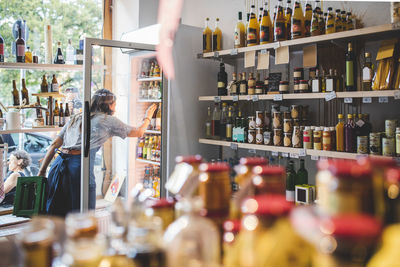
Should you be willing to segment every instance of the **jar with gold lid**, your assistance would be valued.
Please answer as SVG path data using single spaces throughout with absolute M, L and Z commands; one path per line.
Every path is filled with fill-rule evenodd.
M 175 202 L 171 199 L 165 198 L 162 198 L 158 199 L 151 199 L 146 202 L 146 205 L 152 215 L 161 218 L 161 219 L 163 223 L 163 227 L 164 231 L 175 219 L 175 215 L 174 208 Z
M 282 129 L 274 129 L 274 133 L 273 142 L 274 146 L 283 146 L 283 138 Z

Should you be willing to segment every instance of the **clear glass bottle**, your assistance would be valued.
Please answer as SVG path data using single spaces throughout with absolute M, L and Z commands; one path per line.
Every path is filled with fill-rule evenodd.
M 68 44 L 66 50 L 66 64 L 70 64 L 71 65 L 75 64 L 75 50 L 73 46 L 72 47 L 71 39 L 68 39 Z

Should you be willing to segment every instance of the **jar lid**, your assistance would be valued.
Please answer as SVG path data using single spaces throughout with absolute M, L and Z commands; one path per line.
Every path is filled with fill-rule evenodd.
M 199 170 L 203 172 L 218 172 L 229 171 L 230 167 L 228 163 L 224 162 L 218 162 L 214 163 L 203 163 L 199 166 Z
M 307 131 L 311 130 L 311 127 L 309 126 L 305 126 L 304 130 L 308 130 Z
M 370 156 L 368 157 L 363 157 L 358 159 L 358 163 L 361 165 L 368 165 L 371 167 L 392 167 L 396 166 L 396 161 L 391 158 L 387 157 L 378 157 Z
M 369 241 L 373 241 L 379 237 L 381 233 L 382 228 L 382 224 L 378 220 L 371 216 L 358 214 L 342 214 L 323 221 L 321 223 L 321 228 L 324 233 L 332 234 L 334 236 L 341 238 L 348 238 Z
M 285 175 L 285 169 L 281 166 L 278 165 L 274 166 L 258 166 L 253 169 L 253 173 L 259 175 Z
M 248 157 L 246 158 L 241 158 L 240 160 L 240 164 L 242 165 L 251 166 L 266 165 L 268 163 L 267 159 L 266 159 L 262 157 Z
M 289 84 L 288 83 L 288 81 L 280 81 L 280 84 L 285 85 Z
M 390 168 L 386 170 L 385 175 L 385 179 L 389 182 L 396 183 L 400 182 L 400 169 L 398 168 Z
M 295 81 L 294 79 L 294 84 L 299 84 L 300 82 L 300 80 L 296 79 Z
M 174 202 L 172 199 L 168 198 L 163 198 L 155 200 L 150 200 L 146 202 L 146 206 L 154 209 L 165 208 L 173 208 L 175 203 Z
M 340 160 L 336 159 L 338 160 L 328 160 L 328 164 L 329 164 L 328 168 L 327 168 L 331 173 L 339 178 L 370 178 L 371 173 L 371 169 L 369 165 L 363 165 L 357 164 L 357 161 L 349 160 Z
M 255 116 L 248 116 L 249 119 L 255 119 Z
M 224 222 L 223 227 L 225 232 L 232 232 L 236 233 L 240 231 L 241 223 L 241 221 L 239 220 L 228 220 Z
M 252 214 L 268 216 L 283 216 L 288 214 L 291 210 L 293 206 L 291 202 L 286 201 L 286 197 L 284 195 L 271 194 L 267 195 L 260 195 L 244 200 L 241 209 L 243 213 L 248 214 Z
M 201 155 L 190 155 L 188 156 L 177 156 L 175 161 L 177 162 L 175 163 L 186 163 L 191 164 L 198 163 L 202 163 L 203 159 Z
M 298 108 L 300 106 L 298 105 L 291 105 L 292 110 L 294 108 Z

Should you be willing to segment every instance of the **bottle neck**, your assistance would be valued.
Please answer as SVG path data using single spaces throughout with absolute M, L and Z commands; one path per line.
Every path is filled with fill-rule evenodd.
M 18 28 L 18 35 L 19 39 L 21 39 L 22 31 L 21 33 L 21 28 Z
M 209 28 L 209 21 L 207 19 L 205 22 L 205 28 Z
M 218 28 L 219 24 L 219 21 L 216 21 L 215 24 L 215 29 Z

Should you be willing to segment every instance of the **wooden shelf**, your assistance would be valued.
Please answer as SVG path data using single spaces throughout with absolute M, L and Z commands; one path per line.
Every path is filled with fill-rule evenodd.
M 2 62 L 1 64 L 0 62 L 0 69 L 7 69 L 22 70 L 20 69 L 29 70 L 37 70 L 58 71 L 62 71 L 66 70 L 77 71 L 82 71 L 83 69 L 83 65 L 76 65 L 56 64 L 43 64 L 23 63 Z
M 160 103 L 163 101 L 160 99 L 138 99 L 137 102 L 140 103 Z
M 137 78 L 138 83 L 139 82 L 143 82 L 156 81 L 162 81 L 162 77 L 151 77 L 147 78 Z
M 37 128 L 26 128 L 20 129 L 6 130 L 2 130 L 1 129 L 0 134 L 4 134 L 21 133 L 25 133 L 42 132 L 57 132 L 61 130 L 63 128 L 61 127 L 39 127 Z
M 66 97 L 64 95 L 59 93 L 60 92 L 48 92 L 44 93 L 32 93 L 32 96 L 47 97 L 45 98 L 50 97 L 58 98 L 62 98 Z
M 379 91 L 366 91 L 344 92 L 336 92 L 336 98 L 360 98 L 369 97 L 373 98 L 384 97 L 395 97 L 395 99 L 400 99 L 400 90 L 381 90 Z M 325 99 L 329 93 L 300 93 L 296 94 L 282 94 L 282 100 L 305 99 Z M 233 101 L 235 96 L 200 96 L 198 101 L 215 101 L 217 97 L 222 101 Z M 257 95 L 258 100 L 274 100 L 277 95 L 275 94 L 268 94 L 264 95 Z M 253 99 L 254 95 L 241 95 L 236 98 L 241 101 L 249 101 Z
M 355 39 L 363 38 L 367 38 L 371 39 L 373 37 L 382 38 L 382 35 L 387 35 L 389 38 L 395 35 L 395 32 L 400 30 L 398 26 L 399 25 L 385 24 L 383 25 L 375 26 L 358 29 L 330 34 L 320 35 L 321 36 L 307 37 L 298 39 L 272 43 L 263 45 L 259 45 L 250 47 L 246 47 L 235 49 L 228 49 L 220 51 L 215 52 L 203 53 L 199 54 L 200 57 L 205 58 L 211 58 L 224 56 L 235 57 L 243 57 L 244 53 L 250 51 L 255 51 L 267 49 L 274 49 L 285 46 L 291 47 L 308 45 L 310 44 L 334 41 L 335 40 L 345 39 L 347 41 Z
M 145 130 L 145 134 L 161 134 L 161 131 L 151 130 Z
M 284 147 L 261 145 L 244 143 L 240 143 L 224 141 L 205 139 L 199 139 L 199 143 L 204 144 L 221 146 L 230 147 L 237 146 L 237 148 L 253 150 L 274 152 L 281 153 L 285 153 L 297 157 L 306 155 L 319 158 L 329 158 L 352 159 L 356 159 L 360 157 L 364 157 L 369 155 L 363 154 L 351 153 L 331 151 L 327 151 L 308 149 L 298 148 Z M 381 157 L 388 158 L 383 156 L 373 156 L 376 157 Z
M 161 165 L 160 162 L 156 162 L 148 160 L 141 159 L 137 158 L 136 161 L 140 162 L 154 165 L 159 166 Z

